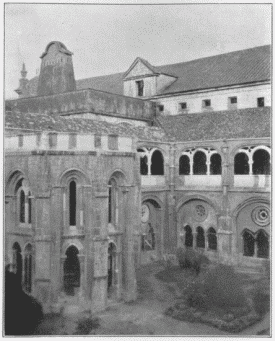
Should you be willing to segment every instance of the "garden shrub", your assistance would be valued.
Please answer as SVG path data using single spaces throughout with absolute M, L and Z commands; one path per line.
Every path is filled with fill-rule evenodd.
M 208 271 L 209 272 L 205 275 L 203 289 L 205 294 L 207 298 L 207 302 L 208 306 L 214 306 L 223 308 L 230 307 L 239 307 L 247 305 L 247 300 L 243 289 L 243 285 L 238 274 L 234 270 L 232 266 L 220 264 L 214 268 Z
M 265 315 L 270 309 L 270 294 L 266 292 L 266 291 L 261 282 L 259 282 L 253 289 L 252 294 L 252 298 L 255 311 L 261 316 Z
M 195 270 L 198 275 L 200 271 L 203 264 L 209 264 L 210 262 L 208 258 L 204 255 L 193 249 L 187 248 L 186 249 L 182 248 L 178 248 L 176 253 L 180 267 L 183 268 L 189 268 Z

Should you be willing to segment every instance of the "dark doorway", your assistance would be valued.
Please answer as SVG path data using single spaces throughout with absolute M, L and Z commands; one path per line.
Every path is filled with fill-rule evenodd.
M 28 244 L 25 249 L 24 264 L 24 288 L 27 292 L 31 293 L 32 287 L 32 246 L 29 244 Z
M 75 289 L 79 287 L 80 287 L 80 265 L 78 257 L 79 252 L 77 248 L 75 246 L 71 246 L 67 249 L 66 254 L 67 257 L 64 263 L 64 289 L 66 294 L 71 296 L 75 295 Z
M 13 272 L 17 275 L 17 279 L 21 286 L 22 280 L 22 259 L 21 248 L 20 246 L 17 242 L 13 244 Z
M 115 265 L 116 257 L 116 247 L 114 243 L 110 243 L 108 249 L 108 292 L 109 294 L 113 292 L 113 288 L 115 283 L 115 273 L 116 263 Z

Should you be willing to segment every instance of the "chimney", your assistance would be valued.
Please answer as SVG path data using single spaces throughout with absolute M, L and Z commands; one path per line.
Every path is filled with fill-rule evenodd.
M 63 43 L 57 41 L 53 41 L 46 46 L 45 52 L 41 56 L 41 65 L 39 77 L 38 79 L 37 96 L 43 96 L 56 94 L 65 92 L 74 91 L 76 90 L 76 85 L 73 66 L 72 57 L 73 53 L 69 51 Z

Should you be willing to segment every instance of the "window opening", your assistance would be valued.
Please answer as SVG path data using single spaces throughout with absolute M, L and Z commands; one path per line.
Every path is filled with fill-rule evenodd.
M 255 243 L 254 238 L 251 234 L 250 232 L 246 231 L 243 234 L 243 255 L 246 256 L 252 257 L 254 256 L 255 248 Z
M 72 296 L 75 294 L 75 289 L 79 287 L 80 287 L 80 263 L 78 257 L 79 252 L 77 248 L 75 246 L 71 246 L 67 249 L 66 254 L 66 258 L 64 264 L 64 289 L 66 294 Z
M 116 225 L 117 223 L 118 208 L 117 205 L 118 205 L 117 200 L 118 191 L 117 190 L 117 184 L 115 180 L 113 179 L 111 179 L 108 184 L 109 188 L 109 192 L 108 205 L 109 203 L 108 212 L 108 222 L 114 224 L 112 225 Z
M 270 173 L 270 155 L 266 150 L 260 149 L 258 150 L 256 150 L 253 155 L 253 164 L 252 168 L 253 174 L 257 175 L 262 174 L 269 175 Z
M 152 155 L 151 162 L 151 174 L 154 175 L 164 175 L 164 162 L 162 153 L 158 150 L 155 150 Z
M 206 154 L 205 153 L 201 151 L 197 151 L 194 155 L 193 162 L 193 174 L 196 175 L 203 175 L 207 174 L 206 156 Z
M 258 233 L 256 240 L 257 248 L 257 257 L 262 258 L 268 258 L 269 256 L 269 244 L 268 237 L 265 232 L 264 233 L 261 229 Z
M 144 92 L 144 81 L 142 80 L 138 80 L 140 81 L 136 81 L 137 89 L 138 96 L 142 97 Z
M 250 174 L 249 173 L 249 159 L 247 154 L 241 152 L 241 153 L 236 154 L 234 160 L 234 173 L 240 175 Z
M 202 101 L 203 107 L 211 107 L 211 100 L 209 99 L 204 100 Z
M 222 170 L 221 165 L 222 162 L 220 154 L 213 154 L 210 158 L 210 174 L 213 175 L 220 175 Z
M 180 109 L 184 110 L 187 109 L 187 102 L 184 102 L 180 103 Z
M 237 97 L 235 96 L 233 97 L 229 97 L 230 103 L 231 104 L 237 104 Z
M 69 200 L 70 218 L 70 226 L 76 226 L 76 183 L 74 180 L 70 182 L 69 189 Z
M 208 245 L 209 249 L 213 250 L 217 250 L 217 237 L 215 229 L 211 227 L 210 229 L 209 227 L 208 234 Z
M 190 173 L 190 160 L 188 156 L 186 155 L 182 155 L 179 160 L 179 175 L 189 175 Z
M 110 243 L 108 249 L 108 293 L 110 294 L 112 290 L 115 283 L 115 279 L 116 261 L 116 246 L 113 244 L 115 243 Z
M 21 190 L 20 193 L 20 221 L 21 223 L 25 223 L 25 194 L 23 190 Z
M 160 112 L 163 112 L 164 110 L 164 105 L 158 105 L 158 108 Z
M 32 220 L 31 216 L 32 214 L 32 201 L 30 197 L 31 197 L 31 193 L 29 191 L 28 198 L 28 223 L 31 224 Z
M 259 97 L 261 98 L 257 98 L 257 106 L 260 107 L 264 107 L 265 105 L 264 101 L 264 97 Z
M 193 245 L 193 236 L 191 227 L 188 224 L 187 227 L 186 225 L 184 229 L 185 231 L 185 246 L 188 247 L 192 247 Z
M 142 154 L 140 156 L 140 174 L 143 175 L 148 175 L 148 159 L 147 155 L 141 156 Z M 145 152 L 141 149 L 138 149 L 138 152 L 143 153 Z
M 199 226 L 197 229 L 197 247 L 200 248 L 205 248 L 205 239 L 204 232 L 203 228 Z

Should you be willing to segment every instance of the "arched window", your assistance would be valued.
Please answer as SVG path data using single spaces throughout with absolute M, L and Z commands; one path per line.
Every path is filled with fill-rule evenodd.
M 151 160 L 151 175 L 164 175 L 164 161 L 162 153 L 158 150 L 155 150 L 152 155 Z
M 210 159 L 210 174 L 213 175 L 220 175 L 221 173 L 222 168 L 221 165 L 222 162 L 220 154 L 216 153 L 212 155 Z
M 22 188 L 20 191 L 20 219 L 21 224 L 22 223 L 25 223 L 25 194 Z
M 268 258 L 269 256 L 269 243 L 267 234 L 264 231 L 260 230 L 257 235 L 256 241 L 257 247 L 257 257 L 262 258 Z
M 208 234 L 208 245 L 209 249 L 213 250 L 217 250 L 217 237 L 215 229 L 211 227 L 210 229 L 209 227 Z
M 191 227 L 188 224 L 187 227 L 186 225 L 184 229 L 185 231 L 185 246 L 190 247 L 194 246 L 193 245 L 193 236 Z
M 28 244 L 25 249 L 24 262 L 24 289 L 28 292 L 30 293 L 32 288 L 32 246 L 29 244 Z
M 31 224 L 32 220 L 32 202 L 30 196 L 31 198 L 31 194 L 29 191 L 28 196 L 28 223 Z
M 202 227 L 198 226 L 197 229 L 197 235 L 196 242 L 197 242 L 196 246 L 199 248 L 205 248 L 205 240 L 204 231 Z
M 249 231 L 245 231 L 243 234 L 243 255 L 246 256 L 253 257 L 255 252 L 255 241 L 253 236 Z
M 144 155 L 144 150 L 142 149 L 138 149 L 138 151 L 140 154 L 140 174 L 143 175 L 148 175 L 148 159 L 147 155 Z
M 179 160 L 179 175 L 189 175 L 190 173 L 190 160 L 188 156 L 186 155 L 182 155 Z
M 205 153 L 201 151 L 196 151 L 198 152 L 195 152 L 193 160 L 193 174 L 196 175 L 203 175 L 207 174 L 206 156 L 206 154 Z
M 259 149 L 255 151 L 253 155 L 253 164 L 252 168 L 253 174 L 257 175 L 260 174 L 264 174 L 269 175 L 270 173 L 270 155 L 267 150 L 261 149 Z
M 247 154 L 242 152 L 236 154 L 234 160 L 234 173 L 237 175 L 242 175 L 249 174 L 249 159 Z
M 76 182 L 73 180 L 72 180 L 69 185 L 69 214 L 70 226 L 76 226 Z
M 64 289 L 67 295 L 69 295 L 73 296 L 75 293 L 75 288 L 80 287 L 80 263 L 78 257 L 79 252 L 77 248 L 75 246 L 71 246 L 67 249 L 66 254 L 66 259 L 64 263 Z
M 113 178 L 109 181 L 108 185 L 109 189 L 108 208 L 108 222 L 114 224 L 112 225 L 116 225 L 118 222 L 118 192 L 117 183 L 115 179 Z

